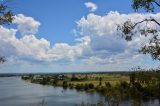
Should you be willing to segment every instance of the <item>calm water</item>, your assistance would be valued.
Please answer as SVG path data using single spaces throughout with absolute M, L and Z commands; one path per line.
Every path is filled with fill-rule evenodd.
M 73 106 L 82 102 L 82 101 L 86 103 L 92 103 L 96 102 L 100 99 L 103 98 L 96 94 L 97 93 L 92 94 L 88 94 L 84 92 L 78 92 L 75 90 L 68 90 L 68 89 L 64 91 L 63 88 L 59 87 L 45 86 L 42 85 L 29 83 L 22 80 L 18 77 L 10 77 L 6 78 L 0 78 L 0 106 L 34 106 L 38 104 L 42 101 L 44 100 L 46 101 L 48 106 Z
M 104 99 L 105 98 L 96 93 L 92 94 L 87 93 L 83 92 L 77 92 L 76 90 L 72 90 L 66 89 L 68 90 L 62 90 L 64 89 L 60 87 L 44 86 L 42 85 L 29 83 L 22 80 L 21 79 L 20 77 L 10 77 L 6 78 L 0 78 L 0 106 L 37 106 L 44 100 L 47 104 L 47 106 L 75 106 L 75 104 L 80 104 L 81 102 L 88 103 L 95 103 L 100 100 Z M 158 103 L 158 101 L 151 101 L 143 103 L 146 104 L 143 106 L 159 106 Z M 121 106 L 130 106 L 129 100 L 121 104 Z

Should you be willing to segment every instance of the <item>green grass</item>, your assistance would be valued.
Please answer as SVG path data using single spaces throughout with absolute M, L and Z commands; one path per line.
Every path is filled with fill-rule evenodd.
M 108 82 L 113 86 L 122 81 L 126 81 L 129 82 L 129 76 L 120 74 L 107 74 L 109 73 L 101 74 L 94 73 L 92 74 L 74 74 L 75 77 L 79 79 L 80 79 L 82 80 L 75 81 L 71 81 L 71 79 L 73 75 L 71 74 L 64 74 L 64 75 L 67 80 L 66 79 L 68 85 L 69 84 L 73 84 L 74 88 L 77 84 L 83 84 L 83 85 L 92 83 L 95 87 L 98 86 L 100 81 L 99 82 L 100 77 L 101 79 L 102 77 L 101 86 L 105 86 L 105 83 Z M 65 80 L 58 80 L 56 86 L 63 86 L 63 81 Z M 34 75 L 33 78 L 39 77 L 43 77 L 40 75 Z M 50 85 L 53 85 L 53 82 L 46 82 Z M 44 76 L 46 77 L 50 76 L 51 78 L 52 76 L 53 75 L 48 75 L 48 76 Z M 30 78 L 29 81 L 30 83 Z
M 126 76 L 118 74 L 113 74 L 115 75 L 109 74 L 75 74 L 75 77 L 80 78 L 80 79 L 83 78 L 87 77 L 87 80 L 77 81 L 68 81 L 68 83 L 76 85 L 79 84 L 87 84 L 91 83 L 95 85 L 93 86 L 98 86 L 99 84 L 99 79 L 101 76 L 102 80 L 102 86 L 106 86 L 105 85 L 106 82 L 110 82 L 111 86 L 112 84 L 113 86 L 121 81 L 125 81 L 129 82 L 129 76 Z M 66 74 L 65 76 L 70 79 L 71 79 L 72 75 L 70 74 Z M 63 81 L 58 81 L 58 85 L 62 85 Z

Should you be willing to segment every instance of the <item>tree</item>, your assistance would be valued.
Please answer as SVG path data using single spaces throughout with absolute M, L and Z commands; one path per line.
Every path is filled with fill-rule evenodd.
M 160 6 L 160 0 L 133 0 L 133 2 L 132 6 L 135 11 L 136 11 L 141 8 L 142 8 L 148 12 L 154 12 L 155 6 Z
M 0 63 L 4 63 L 6 61 L 5 57 L 0 57 Z
M 102 77 L 100 77 L 99 80 L 99 86 L 103 85 L 102 84 Z
M 12 22 L 14 18 L 13 17 L 13 13 L 12 12 L 6 4 L 2 2 L 0 2 L 0 25 L 7 24 L 13 23 Z
M 14 18 L 13 19 L 13 14 L 10 9 L 9 9 L 7 5 L 4 4 L 6 3 L 0 2 L 0 25 L 8 24 L 12 23 L 12 22 Z M 0 63 L 4 63 L 6 60 L 4 56 L 0 56 Z
M 117 26 L 117 30 L 121 32 L 120 33 L 125 40 L 128 41 L 132 41 L 132 37 L 138 33 L 140 33 L 146 37 L 148 36 L 152 36 L 151 37 L 147 43 L 140 48 L 139 52 L 145 54 L 150 54 L 153 59 L 156 60 L 160 60 L 160 39 L 159 34 L 160 34 L 158 29 L 152 27 L 153 26 L 151 25 L 155 25 L 159 27 L 160 27 L 160 23 L 155 19 L 152 17 L 141 20 L 135 23 L 131 21 L 133 20 L 127 20 L 127 21 L 122 24 L 124 25 L 119 25 Z M 136 11 L 138 11 L 138 9 L 143 9 L 147 11 L 145 12 L 154 12 L 155 8 L 156 7 L 160 8 L 160 0 L 133 0 L 132 8 Z M 151 27 L 141 28 L 139 28 L 142 23 L 150 24 L 151 26 Z M 141 30 L 136 30 L 139 29 Z

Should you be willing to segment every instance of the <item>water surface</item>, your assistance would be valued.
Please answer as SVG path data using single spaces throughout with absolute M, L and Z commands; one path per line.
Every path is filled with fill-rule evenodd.
M 6 77 L 4 78 L 0 78 L 0 106 L 39 106 L 42 101 L 46 101 L 44 102 L 47 103 L 47 106 L 74 106 L 83 102 L 87 104 L 88 103 L 96 103 L 101 100 L 104 100 L 105 98 L 97 93 L 90 94 L 90 93 L 83 92 L 79 92 L 75 90 L 71 90 L 69 89 L 65 90 L 64 91 L 62 87 L 58 87 L 48 86 L 49 85 L 44 86 L 39 84 L 35 84 L 24 81 L 19 77 Z M 143 102 L 144 106 L 160 106 L 158 100 L 152 100 L 154 101 L 149 101 Z M 131 106 L 131 102 L 129 101 L 123 101 L 120 106 Z M 106 104 L 107 106 L 107 101 Z
M 43 101 L 45 101 L 46 104 L 47 102 L 47 106 L 75 106 L 75 104 L 78 104 L 82 102 L 87 103 L 95 103 L 99 100 L 104 98 L 102 97 L 96 93 L 91 94 L 83 92 L 78 92 L 75 90 L 68 90 L 70 89 L 65 90 L 64 91 L 62 87 L 44 86 L 39 84 L 35 84 L 23 81 L 20 77 L 8 77 L 4 78 L 0 78 L 0 106 L 35 106 L 39 104 Z

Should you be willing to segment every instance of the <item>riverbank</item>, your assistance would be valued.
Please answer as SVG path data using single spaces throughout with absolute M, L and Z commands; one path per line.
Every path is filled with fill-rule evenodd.
M 62 87 L 44 86 L 40 84 L 29 83 L 23 80 L 22 81 L 20 77 L 0 77 L 0 85 L 1 83 L 0 90 L 0 106 L 64 106 L 65 103 L 65 106 L 74 106 L 77 104 L 81 104 L 82 102 L 86 104 L 94 104 L 98 101 L 105 97 L 103 97 L 97 93 L 91 93 L 93 94 L 82 92 L 77 92 L 76 90 L 72 89 L 73 90 L 68 89 L 64 90 Z M 43 101 L 47 104 L 46 105 L 42 105 Z
M 49 75 L 36 75 L 22 76 L 22 79 L 32 83 L 36 83 L 45 85 L 58 86 L 65 88 L 74 89 L 78 90 L 79 91 L 85 91 L 89 92 L 100 91 L 101 93 L 101 88 L 103 92 L 103 90 L 106 86 L 108 84 L 112 86 L 116 86 L 114 85 L 119 84 L 122 82 L 129 82 L 129 77 L 128 75 L 114 74 L 106 74 L 102 73 L 104 74 L 67 74 Z
M 99 73 L 93 74 L 67 74 L 47 75 L 36 75 L 22 76 L 22 80 L 23 79 L 32 83 L 36 83 L 45 85 L 58 86 L 62 87 L 65 89 L 75 89 L 78 91 L 93 92 L 97 92 L 102 94 L 107 97 L 107 100 L 108 104 L 119 104 L 123 101 L 129 98 L 133 101 L 133 103 L 137 105 L 141 104 L 143 100 L 158 99 L 160 98 L 160 92 L 159 94 L 160 88 L 160 73 L 156 71 L 143 71 L 139 72 L 125 73 L 111 74 L 105 73 L 97 74 Z

